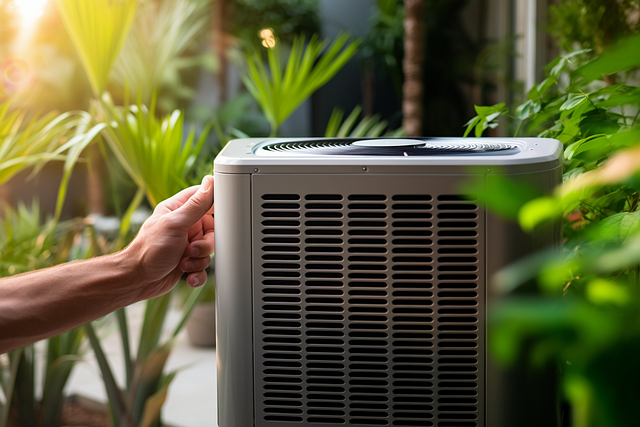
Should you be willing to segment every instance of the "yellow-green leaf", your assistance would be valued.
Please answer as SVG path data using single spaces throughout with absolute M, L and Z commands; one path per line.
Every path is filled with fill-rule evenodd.
M 127 36 L 133 22 L 138 1 L 134 0 L 56 0 L 57 7 L 66 29 L 74 45 L 89 79 L 94 94 L 97 98 L 105 89 L 109 74 Z

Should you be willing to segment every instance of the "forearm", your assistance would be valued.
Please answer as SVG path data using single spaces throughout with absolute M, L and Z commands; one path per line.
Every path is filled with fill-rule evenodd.
M 77 261 L 28 273 L 0 279 L 0 353 L 58 334 L 98 318 L 136 301 L 140 287 L 132 260 L 124 251 L 114 254 L 81 261 Z

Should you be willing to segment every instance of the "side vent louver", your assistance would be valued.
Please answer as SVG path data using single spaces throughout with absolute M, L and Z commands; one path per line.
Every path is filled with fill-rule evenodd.
M 483 282 L 483 214 L 474 203 L 457 194 L 368 194 L 353 192 L 328 194 L 256 194 L 256 201 L 255 262 L 255 335 L 256 427 L 290 424 L 333 426 L 484 427 L 484 292 L 478 285 Z

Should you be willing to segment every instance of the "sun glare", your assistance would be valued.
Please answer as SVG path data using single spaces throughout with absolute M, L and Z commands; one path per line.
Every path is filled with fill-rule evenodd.
M 18 30 L 8 53 L 4 58 L 0 58 L 0 87 L 12 91 L 20 90 L 26 88 L 32 80 L 32 63 L 33 53 L 30 49 L 30 44 L 35 34 L 39 19 L 43 14 L 47 5 L 48 0 L 5 0 L 6 11 L 15 16 L 16 23 L 19 21 Z M 1 5 L 4 0 L 0 0 Z
M 16 89 L 26 84 L 29 80 L 31 76 L 29 65 L 26 61 L 18 58 L 13 58 L 0 63 L 0 82 L 6 87 L 10 89 Z
M 276 41 L 275 36 L 272 29 L 268 28 L 267 28 L 260 30 L 259 35 L 262 40 L 262 45 L 267 48 L 271 48 L 275 47 Z
M 31 23 L 39 18 L 43 13 L 46 4 L 48 0 L 11 0 L 8 4 L 9 9 L 13 9 L 22 19 L 25 24 Z

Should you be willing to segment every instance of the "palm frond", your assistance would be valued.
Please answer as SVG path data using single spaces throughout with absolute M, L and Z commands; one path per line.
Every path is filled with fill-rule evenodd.
M 342 119 L 344 115 L 343 111 L 338 108 L 334 109 L 330 117 L 325 133 L 325 137 L 340 138 L 353 137 L 351 138 L 370 137 L 380 137 L 388 126 L 387 120 L 380 120 L 380 115 L 368 116 L 364 116 L 359 122 L 357 121 L 362 112 L 361 106 L 356 106 L 344 121 Z M 403 128 L 399 128 L 395 130 L 389 130 L 383 135 L 390 137 L 398 137 L 406 135 Z
M 179 57 L 205 29 L 209 20 L 208 12 L 212 0 L 166 0 L 161 2 L 155 1 L 147 1 L 140 4 L 138 13 L 121 53 L 114 65 L 112 80 L 122 88 L 128 87 L 133 93 L 141 93 L 142 103 L 149 103 L 153 94 L 157 91 L 168 74 L 177 74 L 177 69 L 186 61 L 179 61 Z
M 16 174 L 28 168 L 34 168 L 34 173 L 38 172 L 46 163 L 52 160 L 58 160 L 65 161 L 63 178 L 59 191 L 56 209 L 56 221 L 59 217 L 66 194 L 67 184 L 74 166 L 77 162 L 82 151 L 97 135 L 95 128 L 88 130 L 92 120 L 90 115 L 85 112 L 77 111 L 68 112 L 58 115 L 52 113 L 41 117 L 37 117 L 27 120 L 27 112 L 19 109 L 10 111 L 10 101 L 0 104 L 0 186 L 6 182 Z
M 135 105 L 116 107 L 108 96 L 104 96 L 101 104 L 109 125 L 103 133 L 107 142 L 118 160 L 139 188 L 145 189 L 148 200 L 152 206 L 173 195 L 187 186 L 186 178 L 203 146 L 210 127 L 206 127 L 196 140 L 194 128 L 190 130 L 183 143 L 184 131 L 184 114 L 178 110 L 159 119 L 155 115 L 154 102 L 149 109 L 140 102 Z
M 300 37 L 295 39 L 283 70 L 281 64 L 280 42 L 276 42 L 276 46 L 267 50 L 268 66 L 264 64 L 261 51 L 256 50 L 245 55 L 246 68 L 242 77 L 244 83 L 248 90 L 257 101 L 271 125 L 271 134 L 276 135 L 279 127 L 300 104 L 331 79 L 354 55 L 359 44 L 358 40 L 349 43 L 349 34 L 340 34 L 330 45 L 328 41 L 320 42 L 316 35 L 310 39 L 306 47 L 304 38 Z
M 95 97 L 99 97 L 105 89 L 111 69 L 120 51 L 134 20 L 138 0 L 57 0 L 56 4 L 60 15 L 82 63 L 89 80 Z

